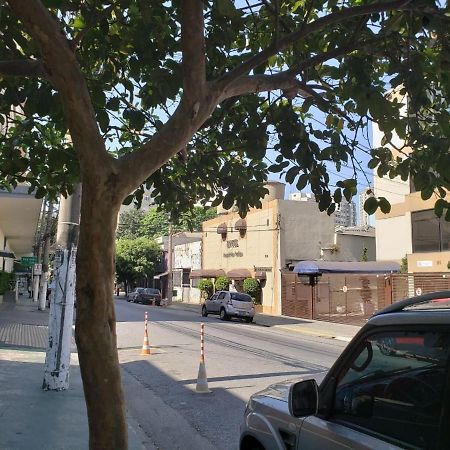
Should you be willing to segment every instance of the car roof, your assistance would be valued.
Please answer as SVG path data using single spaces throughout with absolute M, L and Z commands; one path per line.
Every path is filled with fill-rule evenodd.
M 396 302 L 380 311 L 376 313 L 369 319 L 368 324 L 377 326 L 381 325 L 398 324 L 450 324 L 450 291 L 439 291 L 437 292 L 429 293 L 409 298 Z

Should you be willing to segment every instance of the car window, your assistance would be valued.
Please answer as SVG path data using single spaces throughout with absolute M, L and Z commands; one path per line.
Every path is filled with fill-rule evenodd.
M 225 292 L 221 292 L 218 296 L 218 299 L 222 299 L 225 298 L 226 293 Z
M 439 432 L 439 427 L 443 404 L 443 397 L 448 369 L 450 344 L 450 333 L 430 331 L 426 332 L 416 332 L 407 331 L 375 334 L 366 339 L 347 368 L 342 371 L 338 380 L 333 411 L 333 418 L 384 436 L 395 443 L 404 443 L 423 448 L 434 448 Z
M 147 288 L 146 291 L 147 294 L 159 294 L 159 290 L 157 289 L 151 288 Z
M 144 292 L 144 288 L 137 288 L 136 291 L 138 293 L 143 293 Z
M 238 293 L 232 292 L 230 295 L 232 300 L 234 300 L 246 302 L 251 302 L 252 300 L 251 296 L 247 295 L 249 294 Z

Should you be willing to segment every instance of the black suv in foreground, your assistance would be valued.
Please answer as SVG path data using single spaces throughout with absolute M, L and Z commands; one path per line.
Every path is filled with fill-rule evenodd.
M 241 427 L 240 450 L 277 450 L 420 449 L 450 449 L 450 291 L 443 291 L 399 301 L 372 316 L 348 345 L 318 386 L 315 378 L 291 380 L 273 385 L 251 397 L 247 405 Z

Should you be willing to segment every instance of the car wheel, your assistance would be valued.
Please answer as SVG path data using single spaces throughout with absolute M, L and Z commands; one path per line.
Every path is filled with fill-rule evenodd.
M 224 308 L 223 307 L 220 311 L 220 319 L 224 321 L 227 320 L 229 320 L 229 317 Z
M 208 315 L 208 313 L 206 307 L 207 306 L 203 306 L 201 312 L 202 317 L 207 317 Z
M 244 319 L 246 323 L 252 323 L 253 321 L 253 317 L 247 317 Z

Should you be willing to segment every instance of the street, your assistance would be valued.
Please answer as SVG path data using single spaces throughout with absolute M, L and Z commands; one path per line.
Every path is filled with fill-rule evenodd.
M 158 307 L 127 303 L 124 298 L 115 300 L 119 356 L 124 377 L 123 382 L 128 409 L 131 416 L 137 421 L 150 442 L 158 448 L 166 450 L 185 449 L 209 449 L 234 450 L 238 448 L 239 426 L 241 422 L 246 402 L 250 395 L 277 381 L 322 373 L 330 367 L 345 346 L 344 342 L 304 335 L 237 321 L 223 322 L 216 316 L 200 317 L 200 311 Z M 199 394 L 195 392 L 200 352 L 200 325 L 205 322 L 205 356 L 210 394 Z M 151 356 L 140 356 L 144 329 L 143 320 L 145 311 L 149 312 L 149 339 L 152 350 Z

